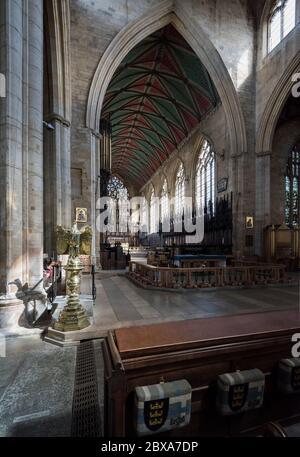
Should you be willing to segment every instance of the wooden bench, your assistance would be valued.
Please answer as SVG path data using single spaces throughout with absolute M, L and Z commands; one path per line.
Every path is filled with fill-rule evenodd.
M 110 332 L 104 342 L 103 348 L 105 367 L 105 432 L 107 436 L 134 436 L 133 413 L 135 387 L 154 384 L 163 380 L 167 382 L 183 379 L 188 380 L 192 387 L 192 413 L 190 426 L 160 435 L 173 437 L 184 436 L 240 435 L 270 421 L 284 419 L 300 412 L 300 395 L 284 396 L 277 391 L 275 384 L 277 363 L 280 359 L 291 357 L 292 335 L 300 332 L 299 314 L 295 311 L 281 311 L 191 320 L 136 327 L 118 329 Z M 258 368 L 266 374 L 266 390 L 263 408 L 234 417 L 225 418 L 218 415 L 215 406 L 215 393 L 217 376 L 223 373 L 254 368 Z

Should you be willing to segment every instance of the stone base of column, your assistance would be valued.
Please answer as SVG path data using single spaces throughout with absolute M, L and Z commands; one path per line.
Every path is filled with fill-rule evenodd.
M 14 294 L 9 294 L 0 296 L 0 332 L 1 336 L 8 337 L 28 336 L 39 335 L 44 332 L 44 327 L 42 326 L 37 327 L 28 325 L 27 326 L 24 314 L 25 312 L 25 308 L 23 302 L 17 299 Z
M 19 320 L 24 310 L 24 306 L 23 302 L 17 299 L 14 294 L 9 294 L 0 296 L 0 332 L 2 329 L 7 330 L 18 329 Z

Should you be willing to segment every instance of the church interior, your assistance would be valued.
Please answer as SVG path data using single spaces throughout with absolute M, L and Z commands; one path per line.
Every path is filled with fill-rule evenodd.
M 299 293 L 300 243 L 300 0 L 0 0 L 0 437 L 108 437 L 170 439 L 189 437 L 300 437 L 300 318 Z

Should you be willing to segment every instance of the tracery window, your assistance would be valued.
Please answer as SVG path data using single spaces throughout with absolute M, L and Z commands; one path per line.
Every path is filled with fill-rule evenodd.
M 140 208 L 140 229 L 142 233 L 148 233 L 149 222 L 149 218 L 148 203 L 144 195 L 142 195 L 142 200 L 143 198 Z
M 116 232 L 123 231 L 127 231 L 128 202 L 129 196 L 128 191 L 126 187 L 122 181 L 116 176 L 112 176 L 109 181 L 107 185 L 107 195 L 116 201 L 116 206 L 115 217 L 116 217 L 115 224 Z
M 182 216 L 184 208 L 185 190 L 185 173 L 184 168 L 182 162 L 178 169 L 176 177 L 175 188 L 174 210 L 174 216 L 177 218 L 181 216 Z
M 291 30 L 295 27 L 296 23 L 296 0 L 277 0 L 274 4 L 271 11 L 269 18 L 268 27 L 268 52 L 272 51 Z
M 160 206 L 161 204 L 161 222 L 165 222 L 164 221 L 169 219 L 170 212 L 169 205 L 168 187 L 166 179 L 165 178 L 161 193 Z
M 288 159 L 285 180 L 285 192 L 286 196 L 285 215 L 285 220 L 287 225 L 291 227 L 294 226 L 299 225 L 299 178 L 300 156 L 300 149 L 295 146 L 291 151 Z
M 206 140 L 205 140 L 200 151 L 196 168 L 195 185 L 195 198 L 197 215 L 204 211 L 209 214 L 213 214 L 215 207 L 215 185 L 216 187 L 215 179 L 216 181 L 215 172 L 216 167 L 215 164 L 215 155 L 212 148 L 211 144 Z
M 157 214 L 158 210 L 157 205 L 157 198 L 155 197 L 154 190 L 152 190 L 150 200 L 150 233 L 156 233 L 158 228 L 157 226 L 158 222 Z
M 112 176 L 109 181 L 107 187 L 108 196 L 116 200 L 128 200 L 128 191 L 126 187 L 122 181 L 116 176 Z

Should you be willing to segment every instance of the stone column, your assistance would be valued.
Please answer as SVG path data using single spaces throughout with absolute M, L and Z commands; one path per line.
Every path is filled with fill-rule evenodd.
M 56 251 L 55 238 L 55 230 L 57 225 L 61 225 L 65 227 L 70 227 L 72 222 L 71 217 L 71 169 L 70 146 L 70 126 L 69 122 L 59 117 L 60 116 L 47 116 L 46 120 L 53 130 L 44 128 L 44 145 L 45 149 L 44 154 L 44 204 L 45 251 L 51 258 Z
M 233 255 L 239 257 L 244 254 L 245 244 L 245 219 L 243 199 L 245 198 L 244 185 L 244 157 L 246 153 L 244 152 L 238 155 L 231 156 L 232 166 L 230 179 L 232 180 L 232 190 L 233 194 L 232 203 L 232 222 L 233 220 L 232 236 L 233 246 L 232 251 Z
M 7 90 L 6 98 L 0 100 L 0 291 L 3 295 L 0 300 L 0 328 L 16 327 L 23 307 L 15 298 L 16 286 L 7 286 L 8 282 L 18 279 L 23 283 L 28 281 L 32 286 L 43 277 L 43 142 L 42 130 L 43 66 L 43 3 L 39 0 L 1 0 L 0 5 L 0 33 L 2 38 L 0 48 L 0 72 L 5 74 Z
M 97 217 L 101 214 L 97 204 L 100 197 L 100 145 L 99 136 L 91 131 L 91 225 L 93 234 L 92 245 L 91 260 L 95 265 L 100 266 L 100 234 L 97 229 Z
M 22 69 L 22 49 L 23 45 L 22 36 L 22 0 L 1 0 L 0 5 L 0 35 L 2 39 L 0 43 L 0 72 L 5 75 L 6 85 L 6 93 L 4 98 L 0 98 L 0 297 L 0 328 L 6 328 L 15 325 L 23 309 L 23 304 L 16 300 L 14 293 L 15 287 L 8 286 L 9 282 L 18 278 L 23 279 L 22 250 Z
M 28 14 L 27 18 L 28 32 L 28 100 L 23 100 L 28 109 L 28 185 L 27 189 L 28 193 L 28 230 L 27 234 L 28 240 L 28 278 L 30 285 L 34 285 L 43 277 L 43 165 L 43 56 L 43 3 L 39 0 L 28 0 Z
M 257 154 L 256 161 L 256 207 L 255 240 L 255 255 L 263 255 L 263 233 L 266 226 L 270 224 L 271 192 L 271 179 L 270 175 L 271 159 L 271 152 L 269 151 Z
M 22 1 L 2 0 L 0 4 L 0 34 L 4 39 L 0 45 L 0 72 L 4 74 L 6 79 L 6 98 L 0 98 L 0 260 L 0 292 L 5 294 L 7 282 L 18 278 L 22 279 L 22 155 L 22 35 Z

